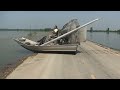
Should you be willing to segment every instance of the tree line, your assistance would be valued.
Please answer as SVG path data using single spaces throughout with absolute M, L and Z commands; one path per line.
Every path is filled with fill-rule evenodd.
M 120 29 L 118 30 L 110 30 L 110 28 L 108 28 L 105 30 L 94 30 L 92 26 L 89 31 L 88 29 L 89 32 L 119 32 L 120 34 Z
M 11 29 L 3 28 L 5 29 L 0 29 L 0 31 L 49 31 L 54 30 L 50 28 L 38 29 Z

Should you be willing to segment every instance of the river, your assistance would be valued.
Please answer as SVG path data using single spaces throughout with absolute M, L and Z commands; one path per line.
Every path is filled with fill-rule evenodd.
M 25 56 L 27 56 L 33 54 L 33 52 L 27 50 L 22 47 L 16 43 L 13 39 L 14 38 L 22 37 L 26 37 L 26 38 L 34 40 L 38 40 L 43 37 L 43 36 L 48 34 L 48 32 L 38 31 L 0 31 L 0 68 L 2 68 L 7 65 L 10 64 L 16 63 L 17 61 Z M 87 32 L 87 39 L 91 41 L 96 42 L 100 44 L 102 44 L 109 47 L 120 50 L 120 34 L 112 32 L 108 33 L 104 32 Z
M 0 31 L 0 69 L 9 64 L 12 64 L 17 62 L 17 61 L 25 56 L 31 55 L 34 53 L 30 51 L 25 49 L 18 44 L 13 40 L 13 38 L 24 37 L 29 38 L 27 39 L 38 40 L 41 38 L 45 35 L 47 34 L 47 32 L 39 31 Z
M 87 32 L 87 39 L 89 40 L 103 45 L 117 50 L 120 50 L 120 33 L 112 32 L 106 33 L 108 32 Z

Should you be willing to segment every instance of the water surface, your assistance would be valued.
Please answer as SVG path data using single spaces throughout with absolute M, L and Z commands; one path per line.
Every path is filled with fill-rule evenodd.
M 43 36 L 47 34 L 47 32 L 43 32 L 42 30 L 42 32 L 38 31 L 0 31 L 0 68 L 4 67 L 5 65 L 15 63 L 20 59 L 25 56 L 27 56 L 32 54 L 34 53 L 30 51 L 25 49 L 18 44 L 13 40 L 13 38 L 24 37 L 25 37 L 29 39 L 36 40 L 36 41 L 43 37 Z
M 112 48 L 119 50 L 120 50 L 120 34 L 115 32 L 108 32 L 110 33 L 102 32 L 87 32 L 87 39 L 91 41 L 96 42 L 98 43 L 109 47 Z

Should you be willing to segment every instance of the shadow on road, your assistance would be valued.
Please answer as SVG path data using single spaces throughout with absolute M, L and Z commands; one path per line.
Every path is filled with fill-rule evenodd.
M 73 52 L 71 52 L 67 51 L 69 52 L 64 51 L 66 52 L 62 51 L 58 52 L 60 51 L 43 51 L 45 52 L 41 51 L 43 52 L 33 52 L 36 53 L 41 53 L 54 54 L 67 54 L 76 55 L 77 53 L 81 53 L 79 51 Z

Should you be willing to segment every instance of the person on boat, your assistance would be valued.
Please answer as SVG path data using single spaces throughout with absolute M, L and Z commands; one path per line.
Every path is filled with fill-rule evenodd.
M 59 35 L 59 31 L 57 25 L 55 25 L 53 33 L 55 36 L 56 37 L 60 36 Z
M 49 41 L 53 39 L 58 37 L 59 35 L 59 31 L 57 25 L 54 26 L 56 27 L 54 27 L 52 32 L 50 36 L 49 34 Z M 58 40 L 54 42 L 54 44 L 58 44 Z

